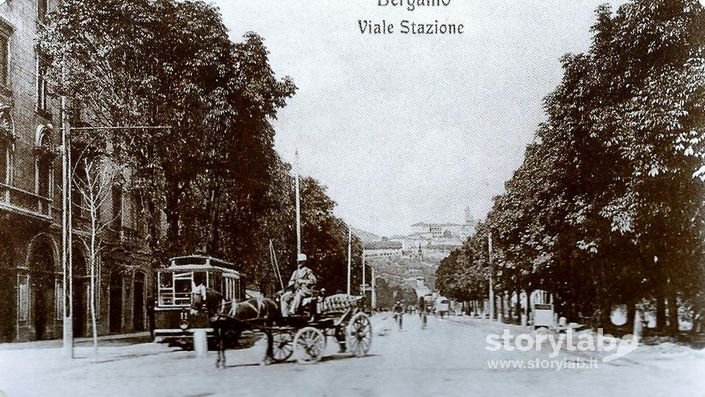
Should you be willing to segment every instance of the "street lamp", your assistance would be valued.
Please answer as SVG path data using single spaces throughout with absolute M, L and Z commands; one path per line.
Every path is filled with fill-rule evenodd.
M 63 353 L 65 357 L 73 358 L 73 327 L 72 316 L 73 312 L 72 291 L 71 241 L 70 221 L 70 200 L 69 169 L 70 153 L 68 149 L 69 130 L 68 119 L 66 112 L 66 97 L 61 97 L 61 120 L 62 124 L 61 131 L 62 186 L 62 267 L 63 281 L 62 285 L 63 299 Z
M 348 225 L 348 242 L 347 271 L 347 294 L 350 295 L 351 293 L 351 264 L 352 252 L 351 248 L 352 244 L 352 230 L 350 225 Z
M 363 247 L 362 256 L 362 279 L 361 288 L 362 296 L 366 297 L 366 281 L 365 260 L 365 251 Z
M 494 272 L 492 260 L 492 236 L 491 231 L 488 235 L 488 255 L 490 271 L 489 280 L 489 319 L 494 321 L 495 315 L 494 317 L 495 311 L 494 293 L 493 286 L 493 274 Z

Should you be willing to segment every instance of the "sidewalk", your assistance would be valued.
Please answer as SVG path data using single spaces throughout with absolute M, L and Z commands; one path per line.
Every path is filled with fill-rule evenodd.
M 599 361 L 601 365 L 616 367 L 628 365 L 635 366 L 646 366 L 657 369 L 674 370 L 684 373 L 694 372 L 701 373 L 705 370 L 705 348 L 688 346 L 669 342 L 651 345 L 638 343 L 633 350 L 620 347 L 610 350 L 581 351 L 575 350 L 569 352 L 564 341 L 561 345 L 561 358 L 566 356 L 584 360 L 593 359 Z M 521 334 L 533 335 L 543 333 L 558 338 L 568 336 L 554 331 L 538 331 L 529 326 L 523 326 L 505 323 L 490 319 L 465 316 L 451 316 L 446 319 L 455 324 L 469 325 L 482 332 L 499 334 L 506 329 L 514 336 Z M 597 333 L 591 330 L 585 329 L 573 333 L 573 345 L 577 346 L 581 338 L 590 337 L 596 339 Z M 603 362 L 601 359 L 621 351 L 625 354 L 612 362 Z M 542 351 L 551 351 L 552 347 L 548 341 L 542 341 Z M 620 343 L 619 337 L 614 343 Z
M 460 316 L 456 315 L 447 316 L 443 319 L 452 322 L 462 324 L 471 324 L 473 325 L 489 331 L 489 329 L 496 330 L 508 329 L 509 331 L 533 332 L 533 326 L 525 326 L 503 322 L 495 319 L 491 320 L 487 318 L 477 317 L 466 315 Z
M 125 345 L 139 343 L 152 342 L 153 338 L 148 330 L 143 332 L 122 334 L 104 335 L 98 337 L 98 341 L 99 345 Z M 62 339 L 47 340 L 24 342 L 0 343 L 0 350 L 32 349 L 53 348 L 57 348 L 62 347 L 63 343 Z M 93 342 L 93 337 L 74 338 L 74 346 L 91 346 Z

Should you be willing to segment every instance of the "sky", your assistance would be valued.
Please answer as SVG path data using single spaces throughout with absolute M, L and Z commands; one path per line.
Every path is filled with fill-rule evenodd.
M 526 145 L 531 141 L 538 124 L 544 120 L 542 99 L 556 87 L 562 76 L 560 59 L 564 54 L 584 52 L 589 48 L 595 8 L 608 0 L 450 0 L 448 6 L 408 8 L 407 0 L 400 6 L 384 5 L 389 0 L 210 0 L 220 9 L 233 41 L 241 41 L 244 33 L 254 30 L 265 39 L 271 65 L 278 77 L 290 76 L 299 89 L 273 123 L 276 129 L 276 149 L 285 160 L 293 164 L 298 149 L 301 174 L 313 176 L 328 188 L 328 195 L 337 202 L 336 214 L 355 227 L 384 236 L 407 233 L 415 222 L 464 223 L 464 209 L 468 206 L 474 217 L 482 220 L 492 205 L 492 197 L 503 192 L 505 182 L 521 163 Z M 399 33 L 401 21 L 464 24 L 463 35 L 415 35 Z M 358 20 L 394 24 L 393 34 L 361 34 Z M 624 1 L 609 1 L 615 8 Z

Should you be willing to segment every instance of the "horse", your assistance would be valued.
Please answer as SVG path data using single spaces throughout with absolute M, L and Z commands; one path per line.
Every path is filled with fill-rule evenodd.
M 237 342 L 242 332 L 246 330 L 263 329 L 267 337 L 267 350 L 264 365 L 273 362 L 273 340 L 271 332 L 268 328 L 280 321 L 281 316 L 279 308 L 273 300 L 263 297 L 253 298 L 240 302 L 226 301 L 220 292 L 210 288 L 198 290 L 194 290 L 192 302 L 192 309 L 206 312 L 215 337 L 218 351 L 218 358 L 216 362 L 216 368 L 220 367 L 224 368 L 226 363 L 225 352 L 226 340 L 232 338 Z

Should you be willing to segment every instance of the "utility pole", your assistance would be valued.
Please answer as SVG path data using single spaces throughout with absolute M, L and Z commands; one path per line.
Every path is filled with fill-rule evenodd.
M 297 260 L 298 262 L 301 252 L 301 225 L 300 202 L 300 195 L 299 188 L 300 190 L 299 173 L 299 162 L 298 149 L 295 153 L 296 171 L 295 185 L 296 191 L 296 224 L 297 246 Z
M 62 277 L 63 317 L 63 330 L 62 349 L 64 357 L 69 358 L 73 358 L 73 332 L 72 309 L 72 276 L 71 253 L 70 194 L 70 159 L 69 138 L 70 130 L 66 108 L 66 97 L 61 97 L 61 131 L 62 187 L 62 253 L 61 258 L 63 279 Z
M 366 278 L 365 259 L 365 254 L 364 249 L 363 247 L 362 258 L 362 295 L 366 297 Z
M 351 230 L 351 226 L 348 226 L 349 230 L 348 237 L 348 253 L 347 274 L 347 294 L 350 295 L 351 293 L 351 238 L 352 234 Z
M 492 254 L 492 236 L 491 231 L 488 235 L 488 253 L 490 269 L 489 284 L 489 319 L 494 321 L 495 317 L 494 314 L 495 310 L 494 303 L 493 278 L 494 271 L 493 267 Z
M 375 270 L 374 267 L 371 267 L 371 278 L 372 276 L 371 283 L 371 306 L 373 310 L 377 310 L 376 309 L 377 302 L 376 291 Z

